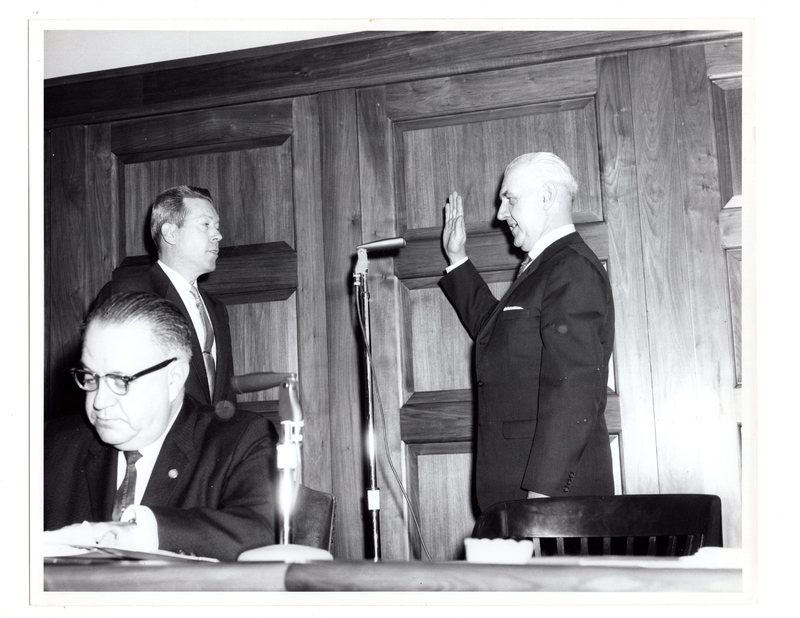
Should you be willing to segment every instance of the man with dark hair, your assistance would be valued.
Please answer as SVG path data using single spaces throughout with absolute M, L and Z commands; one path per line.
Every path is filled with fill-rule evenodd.
M 187 393 L 199 403 L 206 404 L 235 399 L 229 384 L 234 373 L 229 322 L 225 307 L 197 285 L 197 277 L 215 270 L 222 236 L 219 229 L 219 217 L 209 190 L 181 185 L 163 191 L 153 202 L 150 215 L 150 233 L 158 252 L 158 261 L 146 271 L 132 277 L 109 281 L 100 292 L 95 303 L 99 303 L 115 293 L 126 291 L 144 291 L 153 293 L 174 303 L 188 320 L 192 328 L 192 360 L 186 386 Z
M 506 167 L 500 192 L 498 219 L 507 223 L 515 245 L 526 254 L 518 275 L 501 300 L 495 298 L 467 255 L 462 198 L 454 191 L 446 204 L 442 242 L 451 265 L 439 283 L 474 341 L 478 400 L 477 445 L 475 488 L 480 510 L 500 501 L 553 496 L 614 494 L 611 454 L 605 416 L 608 369 L 614 338 L 614 304 L 606 270 L 574 228 L 571 208 L 578 186 L 568 166 L 553 153 L 539 152 L 519 156 Z
M 276 434 L 269 419 L 240 409 L 231 415 L 218 415 L 212 406 L 200 406 L 184 393 L 191 359 L 191 327 L 173 303 L 148 293 L 134 292 L 113 295 L 93 308 L 84 325 L 81 365 L 72 370 L 77 385 L 86 392 L 85 414 L 54 419 L 46 425 L 44 444 L 44 537 L 47 545 L 103 545 L 142 551 L 164 550 L 234 561 L 243 550 L 274 543 L 276 499 Z

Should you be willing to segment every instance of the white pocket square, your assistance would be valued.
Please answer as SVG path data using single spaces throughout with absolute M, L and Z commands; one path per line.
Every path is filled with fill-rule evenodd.
M 503 308 L 503 311 L 523 310 L 523 307 L 519 306 L 507 306 Z

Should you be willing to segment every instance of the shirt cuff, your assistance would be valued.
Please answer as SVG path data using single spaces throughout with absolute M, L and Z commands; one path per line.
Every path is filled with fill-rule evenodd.
M 450 272 L 467 261 L 469 259 L 468 256 L 463 258 L 459 260 L 448 266 L 445 270 L 446 274 Z
M 120 518 L 121 522 L 130 521 L 135 521 L 136 525 L 136 529 L 131 540 L 135 546 L 130 548 L 142 551 L 153 551 L 159 549 L 159 541 L 157 520 L 151 509 L 145 506 L 139 505 L 130 505 L 123 512 Z

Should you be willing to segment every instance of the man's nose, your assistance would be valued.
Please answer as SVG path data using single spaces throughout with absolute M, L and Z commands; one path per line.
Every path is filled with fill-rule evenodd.
M 116 402 L 117 395 L 111 390 L 104 378 L 99 379 L 98 389 L 89 395 L 94 396 L 93 407 L 98 410 L 106 408 L 112 405 Z
M 214 228 L 212 232 L 212 240 L 216 241 L 217 242 L 221 241 L 223 236 L 218 228 Z
M 509 218 L 509 214 L 506 201 L 502 201 L 497 213 L 497 219 L 503 221 Z

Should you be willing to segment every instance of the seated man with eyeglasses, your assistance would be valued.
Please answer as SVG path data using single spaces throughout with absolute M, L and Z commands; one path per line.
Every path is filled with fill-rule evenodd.
M 44 524 L 46 545 L 101 545 L 142 551 L 163 550 L 233 561 L 244 550 L 274 543 L 276 500 L 276 434 L 269 419 L 243 410 L 220 416 L 214 408 L 201 406 L 184 394 L 191 355 L 191 330 L 187 321 L 173 304 L 150 293 L 133 292 L 113 295 L 90 312 L 84 325 L 81 367 L 71 370 L 78 386 L 86 392 L 85 414 L 51 420 L 46 426 L 44 444 Z

